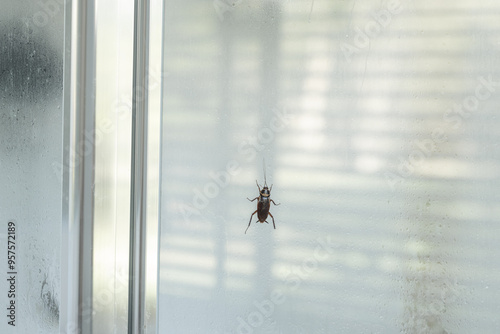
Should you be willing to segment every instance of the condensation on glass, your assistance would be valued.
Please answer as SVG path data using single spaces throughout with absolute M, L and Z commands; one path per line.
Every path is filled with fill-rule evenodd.
M 165 2 L 163 120 L 162 126 L 161 239 L 159 270 L 159 332 L 194 333 L 454 333 L 493 332 L 499 327 L 500 237 L 498 229 L 499 206 L 500 150 L 498 143 L 500 83 L 498 3 L 492 2 L 417 3 L 412 1 L 215 1 Z M 282 204 L 271 209 L 277 225 L 253 223 L 245 236 L 244 232 L 256 204 L 246 200 L 258 196 L 254 180 L 263 181 L 262 161 L 266 162 L 268 184 L 274 183 L 272 196 Z
M 64 16 L 63 5 L 58 4 L 48 12 L 38 3 L 5 2 L 2 6 L 0 18 L 0 251 L 2 255 L 0 265 L 0 297 L 1 311 L 0 333 L 59 333 L 60 294 L 61 284 L 60 268 L 62 190 L 63 114 L 62 102 L 63 98 Z M 7 222 L 15 223 L 15 249 L 11 248 L 15 253 L 8 254 Z M 13 300 L 15 307 L 15 322 L 10 324 L 12 312 L 6 308 L 11 306 Z M 14 267 L 7 266 L 7 255 L 15 256 Z M 7 271 L 16 273 L 7 276 Z

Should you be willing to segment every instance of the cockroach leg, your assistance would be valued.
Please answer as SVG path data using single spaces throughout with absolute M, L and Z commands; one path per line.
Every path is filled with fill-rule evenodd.
M 247 231 L 250 226 L 253 215 L 255 215 L 256 212 L 257 214 L 257 210 L 255 210 L 251 216 L 249 222 L 249 223 L 246 230 L 245 231 L 245 235 Z
M 273 226 L 275 230 L 276 229 L 273 215 L 269 212 L 270 217 L 271 216 L 273 222 Z

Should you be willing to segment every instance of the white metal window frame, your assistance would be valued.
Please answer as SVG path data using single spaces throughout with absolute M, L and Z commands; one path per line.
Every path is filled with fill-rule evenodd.
M 107 333 L 112 328 L 121 332 L 126 326 L 128 333 L 156 333 L 156 304 L 158 216 L 158 188 L 160 121 L 162 1 L 136 0 L 133 4 L 116 1 L 113 5 L 134 8 L 125 17 L 117 15 L 115 20 L 99 20 L 98 7 L 105 4 L 98 1 L 65 2 L 64 144 L 64 163 L 63 192 L 65 200 L 63 204 L 63 228 L 60 333 Z M 96 176 L 108 161 L 98 158 L 106 144 L 118 150 L 117 144 L 121 139 L 119 127 L 125 128 L 130 124 L 131 137 L 125 155 L 130 154 L 128 181 L 130 198 L 128 204 L 130 208 L 128 221 L 124 222 L 115 215 L 106 221 L 96 211 L 96 202 L 103 201 L 98 195 Z M 98 88 L 106 85 L 99 72 L 99 65 L 116 62 L 120 46 L 133 44 L 133 62 L 126 76 L 132 78 L 129 96 L 116 87 L 103 90 Z M 117 26 L 125 20 L 129 26 L 133 24 L 133 33 L 126 36 L 117 36 L 117 53 L 99 52 L 100 38 L 111 25 Z M 109 275 L 99 273 L 99 262 L 106 257 L 114 264 L 123 261 L 128 262 L 128 275 L 117 275 L 116 269 Z M 123 242 L 123 235 L 120 231 L 124 224 L 129 226 L 129 243 L 120 247 L 119 237 Z M 114 248 L 109 255 L 102 242 L 94 242 L 98 240 L 114 240 Z M 117 187 L 118 181 L 112 179 L 107 190 L 115 194 L 121 192 Z M 104 237 L 98 227 L 102 224 L 111 225 L 114 229 L 106 229 Z M 114 100 L 111 110 L 99 102 Z M 126 314 L 118 303 L 127 299 Z M 101 313 L 114 312 L 114 317 L 99 317 Z M 113 168 L 120 172 L 119 159 L 115 159 Z M 120 210 L 119 200 L 114 198 L 115 210 Z M 103 277 L 107 288 L 101 288 Z M 116 179 L 121 177 L 117 174 L 110 177 Z M 108 131 L 101 131 L 104 126 Z

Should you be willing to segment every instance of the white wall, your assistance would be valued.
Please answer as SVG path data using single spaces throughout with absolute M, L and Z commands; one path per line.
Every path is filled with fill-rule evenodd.
M 499 264 L 498 198 L 500 151 L 498 144 L 498 119 L 495 108 L 499 101 L 500 84 L 497 3 L 462 1 L 436 2 L 384 1 L 238 1 L 228 8 L 219 1 L 165 1 L 163 122 L 159 323 L 159 333 L 449 333 L 494 332 L 499 326 Z M 272 198 L 282 205 L 270 208 L 277 224 L 254 224 L 243 234 L 256 204 L 246 201 L 258 195 L 255 179 L 263 183 L 262 159 L 267 165 L 267 184 L 273 183 Z

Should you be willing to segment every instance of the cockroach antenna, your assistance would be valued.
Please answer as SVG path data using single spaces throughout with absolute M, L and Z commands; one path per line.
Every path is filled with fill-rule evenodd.
M 263 170 L 265 181 L 265 186 L 267 187 L 266 171 L 265 162 L 265 158 L 263 158 Z

